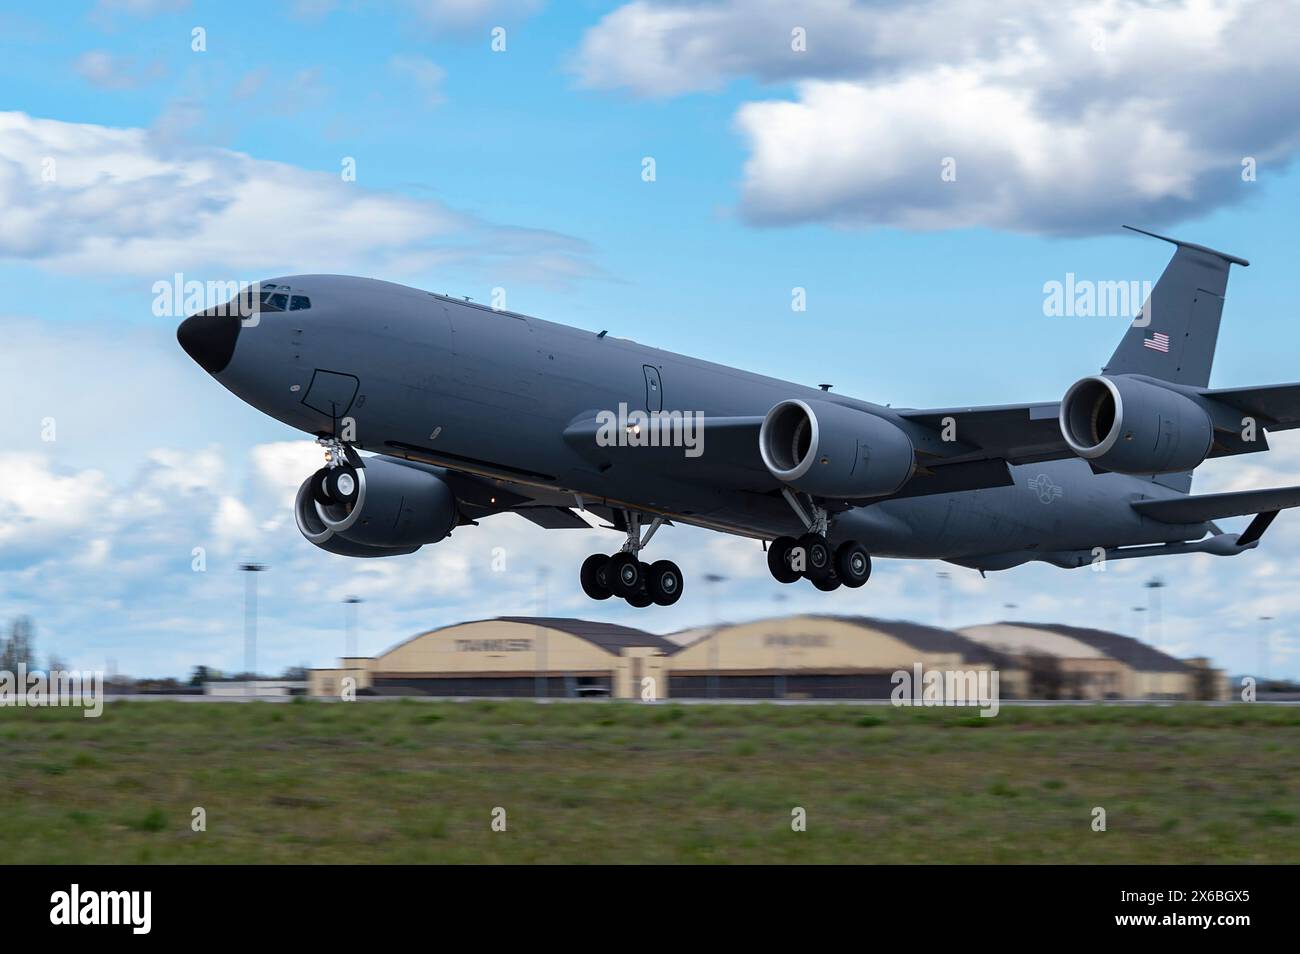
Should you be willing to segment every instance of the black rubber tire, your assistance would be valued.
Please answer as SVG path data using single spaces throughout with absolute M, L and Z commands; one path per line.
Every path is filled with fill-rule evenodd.
M 661 560 L 651 565 L 647 577 L 646 588 L 654 603 L 661 606 L 670 606 L 679 600 L 683 589 L 681 571 L 673 561 Z
M 837 549 L 835 555 L 835 574 L 846 587 L 856 588 L 865 584 L 870 577 L 872 568 L 870 556 L 863 545 L 857 541 L 852 540 L 842 543 Z
M 312 475 L 310 487 L 311 496 L 315 501 L 323 506 L 327 506 L 335 502 L 329 495 L 326 489 L 325 480 L 328 474 L 328 468 L 321 468 Z
M 804 549 L 805 557 L 805 569 L 803 573 L 805 578 L 815 581 L 826 578 L 834 572 L 834 565 L 833 554 L 825 538 L 818 533 L 807 533 L 798 538 L 797 545 Z
M 617 553 L 610 557 L 606 573 L 612 593 L 625 599 L 641 591 L 644 581 L 643 564 L 631 553 L 625 551 Z
M 336 468 L 328 469 L 324 482 L 326 492 L 335 502 L 346 505 L 354 503 L 359 493 L 359 480 L 356 470 L 348 464 Z
M 836 590 L 842 585 L 840 579 L 832 573 L 824 577 L 810 580 L 814 587 L 823 592 L 830 592 Z
M 609 599 L 613 594 L 612 590 L 609 585 L 606 571 L 610 560 L 609 555 L 597 553 L 590 556 L 583 562 L 580 572 L 580 580 L 583 591 L 590 598 L 594 600 L 602 600 Z
M 771 542 L 768 547 L 767 558 L 769 571 L 775 580 L 783 584 L 790 584 L 798 581 L 801 577 L 801 573 L 790 568 L 789 559 L 790 550 L 798 544 L 794 537 L 782 536 Z
M 644 608 L 652 605 L 653 601 L 650 595 L 644 591 L 625 598 L 626 602 L 630 605 L 637 608 Z

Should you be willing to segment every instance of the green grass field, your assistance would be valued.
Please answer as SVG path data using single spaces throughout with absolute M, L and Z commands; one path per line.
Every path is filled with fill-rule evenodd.
M 467 862 L 1294 862 L 1300 855 L 1300 708 L 1233 706 L 1003 708 L 998 718 L 981 719 L 970 710 L 843 706 L 573 704 L 387 702 L 255 704 L 112 702 L 100 719 L 83 719 L 79 710 L 0 709 L 0 863 Z M 206 809 L 207 831 L 190 831 L 193 807 Z M 1095 805 L 1107 812 L 1107 832 L 1090 830 Z M 807 810 L 807 831 L 790 830 L 794 807 Z M 492 811 L 505 808 L 507 831 L 491 831 Z

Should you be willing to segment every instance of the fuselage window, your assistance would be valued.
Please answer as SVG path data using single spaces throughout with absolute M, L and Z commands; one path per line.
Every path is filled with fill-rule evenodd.
M 299 295 L 293 295 L 290 300 L 289 310 L 293 311 L 300 310 L 306 310 L 311 308 L 311 303 L 309 298 Z

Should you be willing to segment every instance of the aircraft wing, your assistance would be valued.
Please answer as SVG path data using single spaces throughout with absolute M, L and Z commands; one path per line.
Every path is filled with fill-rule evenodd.
M 564 432 L 565 440 L 588 459 L 603 466 L 632 463 L 676 479 L 763 493 L 774 492 L 781 486 L 765 467 L 758 447 L 762 416 L 738 416 L 734 417 L 705 417 L 700 432 L 699 457 L 686 456 L 681 447 L 639 447 L 601 446 L 597 439 L 600 428 L 594 418 L 585 417 L 572 423 Z M 922 423 L 912 426 L 913 437 L 936 444 L 936 452 L 918 462 L 917 474 L 893 497 L 911 497 L 1007 485 L 1013 483 L 1001 454 L 975 452 L 958 461 L 938 458 L 954 454 L 954 446 L 940 442 L 938 431 L 930 436 Z M 1024 419 L 1026 412 L 1009 408 L 992 410 L 1006 411 L 1009 418 Z M 1055 405 L 1043 405 L 1052 409 L 1051 425 L 1059 440 L 1059 429 L 1055 429 Z M 994 425 L 983 423 L 983 431 L 991 430 Z M 956 412 L 924 412 L 942 415 Z M 1028 460 L 1047 459 L 1040 456 Z
M 946 464 L 967 461 L 1001 459 L 1012 465 L 1067 458 L 1075 456 L 1063 440 L 1058 422 L 1059 402 L 1042 403 L 936 409 L 899 409 L 895 411 L 907 428 L 919 455 L 943 458 Z M 952 440 L 945 441 L 943 437 L 951 422 Z

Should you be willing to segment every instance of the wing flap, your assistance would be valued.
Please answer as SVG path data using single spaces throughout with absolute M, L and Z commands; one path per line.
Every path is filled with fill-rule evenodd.
M 590 463 L 601 468 L 634 466 L 671 478 L 701 482 L 724 487 L 765 488 L 774 482 L 763 463 L 759 452 L 758 437 L 763 418 L 759 416 L 707 417 L 683 420 L 680 428 L 670 426 L 657 433 L 652 430 L 643 435 L 610 427 L 595 417 L 585 415 L 567 426 L 562 435 L 565 442 Z
M 574 511 L 568 508 L 553 506 L 524 506 L 513 509 L 514 512 L 544 529 L 590 529 L 591 525 Z

